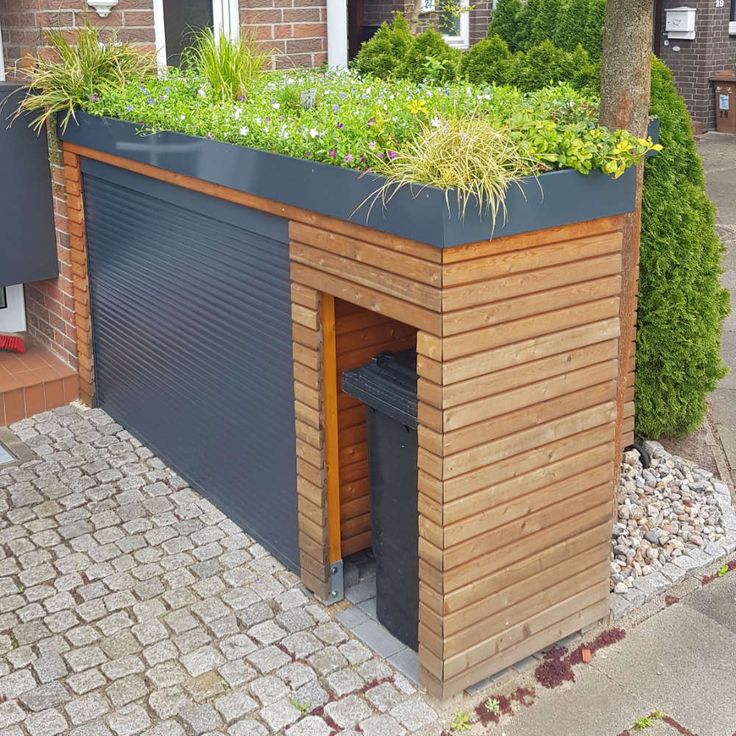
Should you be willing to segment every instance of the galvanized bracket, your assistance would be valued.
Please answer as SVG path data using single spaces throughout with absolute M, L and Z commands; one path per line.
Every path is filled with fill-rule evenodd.
M 330 582 L 329 594 L 327 598 L 324 602 L 327 605 L 332 605 L 344 599 L 343 561 L 340 559 L 330 565 Z

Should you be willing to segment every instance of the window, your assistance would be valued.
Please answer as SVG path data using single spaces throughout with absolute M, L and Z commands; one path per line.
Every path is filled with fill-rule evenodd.
M 469 0 L 438 0 L 439 12 L 439 29 L 449 45 L 459 48 L 469 48 Z
M 158 62 L 160 66 L 169 65 L 177 66 L 180 62 L 182 50 L 189 44 L 194 33 L 205 28 L 213 28 L 231 38 L 237 38 L 239 34 L 239 0 L 154 0 L 154 20 Z
M 730 22 L 729 31 L 730 35 L 736 35 L 736 0 L 731 0 L 730 11 Z
M 0 24 L 0 82 L 5 81 L 4 53 L 2 35 L 2 28 Z

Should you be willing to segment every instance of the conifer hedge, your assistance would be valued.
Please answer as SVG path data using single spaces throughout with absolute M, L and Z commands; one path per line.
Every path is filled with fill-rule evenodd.
M 730 310 L 728 292 L 720 286 L 722 246 L 715 229 L 715 208 L 706 193 L 703 167 L 696 148 L 690 116 L 667 67 L 656 58 L 653 62 L 651 112 L 661 120 L 660 135 L 664 150 L 646 163 L 643 199 L 640 281 L 637 334 L 636 429 L 640 436 L 654 438 L 665 434 L 683 435 L 700 427 L 707 411 L 706 398 L 727 371 L 720 357 L 720 341 L 724 320 Z M 601 58 L 605 0 L 498 0 L 489 29 L 489 39 L 468 51 L 459 65 L 458 75 L 476 83 L 509 83 L 528 91 L 559 81 L 569 82 L 581 89 L 598 89 L 598 63 Z M 401 20 L 395 30 L 385 25 L 374 40 L 364 44 L 356 63 L 361 70 L 384 77 L 394 75 L 417 77 L 426 67 L 423 54 L 439 44 L 435 33 L 414 42 Z M 452 54 L 441 53 L 441 71 L 452 78 Z

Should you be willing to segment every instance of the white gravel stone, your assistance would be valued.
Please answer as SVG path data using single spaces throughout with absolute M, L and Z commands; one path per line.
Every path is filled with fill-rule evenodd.
M 663 591 L 691 570 L 711 563 L 728 553 L 730 540 L 726 532 L 736 520 L 727 486 L 718 481 L 707 471 L 697 468 L 693 463 L 669 453 L 658 443 L 650 442 L 645 445 L 651 455 L 651 467 L 644 469 L 641 464 L 639 453 L 633 450 L 625 452 L 620 475 L 618 501 L 618 517 L 613 526 L 611 543 L 610 588 L 614 595 L 624 597 L 634 607 Z

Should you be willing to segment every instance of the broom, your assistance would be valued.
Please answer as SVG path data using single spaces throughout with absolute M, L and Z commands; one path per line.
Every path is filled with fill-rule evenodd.
M 25 347 L 24 340 L 20 337 L 12 335 L 4 335 L 0 334 L 0 351 L 6 351 L 18 353 L 25 353 Z

